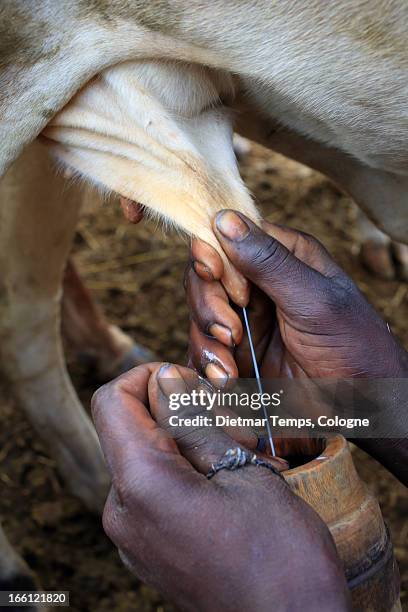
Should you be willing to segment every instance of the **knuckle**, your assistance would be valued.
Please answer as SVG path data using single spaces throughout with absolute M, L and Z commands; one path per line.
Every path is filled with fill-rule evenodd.
M 123 386 L 122 375 L 98 388 L 93 394 L 91 401 L 91 412 L 94 420 L 107 408 L 111 406 L 113 398 L 118 397 L 123 391 Z
M 327 306 L 329 307 L 331 312 L 337 315 L 343 315 L 353 310 L 358 296 L 358 292 L 356 287 L 352 280 L 345 276 L 335 282 L 330 284 L 330 288 L 328 291 L 328 298 L 326 301 Z
M 110 382 L 103 385 L 94 392 L 91 399 L 91 411 L 93 419 L 96 420 L 97 417 L 104 408 L 106 399 L 110 391 L 112 383 Z
M 102 520 L 103 529 L 108 536 L 108 537 L 112 539 L 112 535 L 114 532 L 114 523 L 112 515 L 112 511 L 110 507 L 106 506 L 105 507 L 103 511 Z
M 105 507 L 102 517 L 102 522 L 103 528 L 106 534 L 112 541 L 116 543 L 120 540 L 120 531 L 116 514 L 111 507 Z
M 116 543 L 120 542 L 121 536 L 121 526 L 120 515 L 121 505 L 114 488 L 112 487 L 105 505 L 102 516 L 102 521 L 103 529 L 110 539 Z
M 118 509 L 133 505 L 134 503 L 137 490 L 136 486 L 132 478 L 132 466 L 129 470 L 126 466 L 124 469 L 124 473 L 119 475 L 115 474 L 112 480 L 112 485 L 115 501 L 115 505 Z
M 269 271 L 271 268 L 275 268 L 278 263 L 279 259 L 282 259 L 282 255 L 280 254 L 281 246 L 278 241 L 271 238 L 265 243 L 260 245 L 256 245 L 251 257 L 251 261 L 258 272 L 262 274 Z
M 299 232 L 298 238 L 296 241 L 295 246 L 293 250 L 296 255 L 298 254 L 302 257 L 303 256 L 310 256 L 314 254 L 320 256 L 320 258 L 324 256 L 329 256 L 328 252 L 322 242 L 310 234 L 305 232 Z
M 305 255 L 315 253 L 322 255 L 329 255 L 323 243 L 314 236 L 308 233 L 303 231 L 297 230 L 297 235 L 295 243 L 292 250 L 295 255 L 299 254 L 303 254 Z
M 322 243 L 312 235 L 310 233 L 302 231 L 298 231 L 299 235 L 304 241 L 306 243 L 312 246 L 322 246 Z
M 177 442 L 177 444 L 181 446 L 184 452 L 193 450 L 198 451 L 206 446 L 207 442 L 204 433 L 198 429 L 191 431 L 183 432 L 179 432 L 175 438 Z

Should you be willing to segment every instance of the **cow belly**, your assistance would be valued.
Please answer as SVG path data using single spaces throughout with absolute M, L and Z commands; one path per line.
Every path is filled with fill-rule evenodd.
M 391 87 L 399 94 L 393 99 L 381 95 L 381 91 L 373 92 L 371 101 L 361 99 L 359 92 L 359 74 L 351 70 L 348 91 L 336 99 L 334 92 L 333 99 L 324 96 L 323 89 L 330 88 L 330 83 L 321 82 L 321 90 L 317 89 L 314 101 L 303 99 L 305 94 L 299 84 L 296 100 L 274 84 L 270 86 L 248 79 L 243 79 L 245 89 L 255 109 L 278 125 L 286 126 L 298 134 L 349 154 L 361 163 L 369 167 L 399 175 L 408 176 L 408 104 L 401 105 L 400 98 L 408 96 L 408 83 L 403 82 L 402 75 L 397 75 L 391 84 L 380 74 L 375 74 L 375 79 L 379 81 L 379 90 Z M 346 88 L 344 81 L 342 85 Z

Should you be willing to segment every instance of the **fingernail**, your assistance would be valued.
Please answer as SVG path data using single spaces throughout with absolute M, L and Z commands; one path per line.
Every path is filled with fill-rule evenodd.
M 143 216 L 143 212 L 142 208 L 140 204 L 124 197 L 120 197 L 120 204 L 125 217 L 129 222 L 134 223 L 138 223 Z
M 197 274 L 202 278 L 207 280 L 210 281 L 214 280 L 214 277 L 210 268 L 204 264 L 198 261 L 194 261 L 193 264 L 194 269 Z
M 178 393 L 183 392 L 186 386 L 184 380 L 176 366 L 169 363 L 167 363 L 162 365 L 157 375 L 158 384 L 162 392 L 168 397 L 171 393 Z
M 228 375 L 226 371 L 222 367 L 218 365 L 213 363 L 209 363 L 205 368 L 205 373 L 207 378 L 210 379 L 213 384 L 219 387 L 223 387 L 227 383 L 228 379 Z
M 233 241 L 241 241 L 247 236 L 250 231 L 248 226 L 235 212 L 227 210 L 228 211 L 221 211 L 216 218 L 216 225 L 218 230 L 226 237 Z
M 288 461 L 280 457 L 275 456 L 271 457 L 270 453 L 268 458 L 271 463 L 273 463 L 274 467 L 280 471 L 280 472 L 288 470 L 290 466 L 289 465 Z
M 234 343 L 231 330 L 225 326 L 217 323 L 212 323 L 208 328 L 209 334 L 217 339 L 226 346 L 233 347 Z

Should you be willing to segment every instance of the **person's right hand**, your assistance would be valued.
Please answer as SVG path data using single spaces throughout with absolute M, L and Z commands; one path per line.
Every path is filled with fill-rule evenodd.
M 252 283 L 248 312 L 261 374 L 263 378 L 305 376 L 312 378 L 350 378 L 354 377 L 389 378 L 403 377 L 408 370 L 407 354 L 389 330 L 386 324 L 363 296 L 353 282 L 333 260 L 319 241 L 308 235 L 292 229 L 264 222 L 263 231 L 243 215 L 230 210 L 219 212 L 214 223 L 214 230 L 225 253 L 237 270 Z M 190 340 L 190 364 L 210 378 L 253 376 L 252 363 L 246 338 L 242 341 L 243 333 L 241 312 L 230 301 L 220 281 L 222 274 L 222 259 L 206 245 L 196 243 L 193 248 L 193 265 L 187 273 L 186 284 L 192 317 Z

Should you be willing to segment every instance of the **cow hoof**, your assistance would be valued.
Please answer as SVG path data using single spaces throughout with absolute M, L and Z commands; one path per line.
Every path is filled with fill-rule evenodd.
M 408 246 L 397 243 L 393 243 L 389 241 L 380 241 L 368 240 L 361 246 L 360 256 L 364 266 L 377 277 L 387 280 L 401 279 L 407 281 L 408 279 Z
M 391 280 L 395 278 L 396 272 L 391 250 L 391 243 L 387 242 L 379 242 L 371 240 L 367 240 L 361 247 L 360 256 L 363 264 L 370 272 L 379 277 L 386 280 Z
M 76 356 L 77 361 L 86 369 L 88 379 L 97 384 L 103 384 L 110 381 L 120 375 L 137 366 L 147 362 L 158 361 L 157 356 L 150 350 L 138 344 L 133 344 L 130 349 L 124 350 L 119 357 L 108 353 L 98 355 L 86 353 L 78 353 Z
M 130 351 L 127 352 L 120 361 L 116 364 L 115 369 L 116 371 L 115 376 L 122 374 L 136 366 L 146 363 L 156 361 L 158 360 L 156 355 L 149 349 L 143 346 L 136 344 L 134 344 Z

